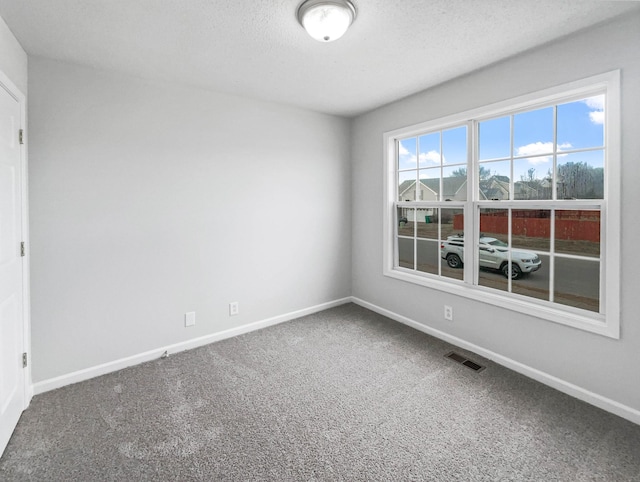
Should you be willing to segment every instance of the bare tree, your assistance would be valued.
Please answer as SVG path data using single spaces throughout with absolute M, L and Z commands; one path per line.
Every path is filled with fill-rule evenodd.
M 568 199 L 599 199 L 603 198 L 604 192 L 604 172 L 603 168 L 596 168 L 584 162 L 567 162 L 567 163 L 559 165 L 557 171 L 558 197 Z

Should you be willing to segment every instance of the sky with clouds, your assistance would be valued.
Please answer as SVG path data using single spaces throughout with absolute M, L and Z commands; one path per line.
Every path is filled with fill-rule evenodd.
M 585 162 L 593 167 L 603 167 L 604 157 L 601 150 L 579 152 L 575 150 L 603 147 L 604 138 L 604 97 L 603 95 L 558 105 L 556 122 L 557 140 L 557 152 L 564 152 L 558 156 L 558 164 L 569 162 Z M 535 169 L 535 176 L 540 179 L 545 177 L 553 165 L 554 129 L 554 110 L 552 106 L 513 115 L 513 151 L 514 161 L 514 180 L 518 181 L 531 169 Z M 420 168 L 420 178 L 439 177 L 440 161 L 445 168 L 445 174 L 466 165 L 466 126 L 453 129 L 403 140 L 399 144 L 399 170 Z M 511 137 L 511 115 L 479 123 L 479 159 L 492 173 L 510 177 Z M 400 179 L 412 177 L 408 172 Z

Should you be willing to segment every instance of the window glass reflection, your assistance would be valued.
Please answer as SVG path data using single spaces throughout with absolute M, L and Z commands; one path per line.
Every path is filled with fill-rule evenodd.
M 440 228 L 441 232 L 440 255 L 441 274 L 445 277 L 461 280 L 463 279 L 464 249 L 464 211 L 461 209 L 440 209 Z
M 599 257 L 600 253 L 600 211 L 594 210 L 557 210 L 555 214 L 555 251 L 558 253 L 571 254 L 592 257 Z
M 560 105 L 557 106 L 557 137 L 559 146 L 575 149 L 583 148 L 600 147 L 604 146 L 604 123 L 605 119 L 604 112 L 604 95 L 600 95 Z
M 415 225 L 414 221 L 415 217 L 415 209 L 411 208 L 399 207 L 397 210 L 397 232 L 399 236 L 405 236 L 414 237 L 415 233 Z
M 553 115 L 554 111 L 553 107 L 548 107 L 514 115 L 514 157 L 533 156 L 547 154 L 553 154 L 554 150 L 554 128 Z
M 417 259 L 416 268 L 418 271 L 438 275 L 438 262 L 439 246 L 437 240 L 427 240 L 419 239 L 417 242 Z
M 442 164 L 442 159 L 440 143 L 440 132 L 428 134 L 419 137 L 419 149 L 420 153 L 419 158 L 419 168 L 438 167 Z
M 442 134 L 443 164 L 452 165 L 466 165 L 467 161 L 467 129 L 465 125 L 457 128 L 444 131 Z
M 511 165 L 510 161 L 497 161 L 493 162 L 488 162 L 480 164 L 478 173 L 479 181 L 479 195 L 481 200 L 508 200 L 510 197 L 510 181 Z
M 567 258 L 556 256 L 555 261 L 555 272 L 554 301 L 561 304 L 596 312 L 599 312 L 600 262 L 597 260 L 591 260 Z
M 403 171 L 398 173 L 398 201 L 416 201 L 416 185 L 417 171 L 413 170 L 411 171 Z
M 405 238 L 398 238 L 398 266 L 411 269 L 415 269 L 414 258 L 414 240 Z
M 413 169 L 417 169 L 417 143 L 416 138 L 410 138 L 408 139 L 404 139 L 399 141 L 398 150 L 398 170 Z
M 604 152 L 599 150 L 562 155 L 558 157 L 557 166 L 557 199 L 604 199 Z
M 498 119 L 493 119 L 479 123 L 479 160 L 485 160 L 509 157 L 511 149 L 510 132 L 510 116 L 506 116 Z

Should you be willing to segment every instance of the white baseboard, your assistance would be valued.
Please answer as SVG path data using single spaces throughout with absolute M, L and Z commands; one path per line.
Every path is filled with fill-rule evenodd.
M 351 297 L 351 301 L 356 304 L 425 333 L 462 348 L 478 354 L 514 371 L 540 382 L 571 396 L 640 425 L 640 411 L 590 391 L 546 373 L 459 338 L 425 325 L 419 323 L 413 320 L 370 303 L 356 297 Z
M 142 353 L 39 382 L 33 385 L 33 394 L 35 395 L 116 371 L 131 366 L 157 359 L 165 352 L 174 353 L 206 345 L 218 341 L 254 331 L 351 302 L 454 345 L 478 354 L 512 370 L 595 406 L 640 425 L 640 411 L 531 367 L 459 338 L 425 325 L 356 297 L 347 297 L 278 316 L 171 345 L 162 347 Z
M 162 347 L 128 357 L 116 360 L 35 383 L 33 387 L 33 394 L 36 395 L 68 385 L 83 381 L 128 367 L 157 359 L 166 351 L 170 354 L 198 347 L 261 329 L 351 302 L 351 298 L 347 297 L 263 320 L 215 333 L 167 346 Z

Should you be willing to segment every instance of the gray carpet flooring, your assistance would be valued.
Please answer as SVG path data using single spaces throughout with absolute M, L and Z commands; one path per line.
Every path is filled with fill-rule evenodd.
M 472 354 L 457 350 L 488 367 L 479 373 L 443 357 L 453 346 L 351 304 L 179 354 L 36 396 L 18 426 L 0 462 L 0 479 L 57 481 L 212 480 L 229 481 L 262 480 L 285 481 L 314 480 L 443 480 L 640 481 L 640 426 L 579 401 Z

